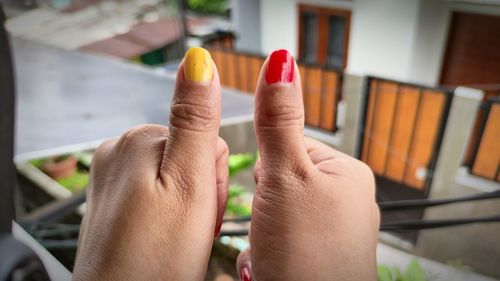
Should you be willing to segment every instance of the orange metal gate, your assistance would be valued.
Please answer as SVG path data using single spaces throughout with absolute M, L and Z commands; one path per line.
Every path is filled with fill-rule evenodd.
M 470 168 L 472 174 L 486 178 L 495 181 L 500 182 L 500 98 L 492 98 L 485 103 L 485 117 L 480 127 L 479 139 L 473 153 L 473 159 Z
M 416 189 L 425 193 L 429 186 L 445 126 L 452 97 L 452 93 L 443 89 L 433 88 L 378 78 L 369 77 L 365 94 L 365 114 L 361 128 L 359 154 L 360 159 L 369 165 L 377 176 L 383 177 L 410 188 Z

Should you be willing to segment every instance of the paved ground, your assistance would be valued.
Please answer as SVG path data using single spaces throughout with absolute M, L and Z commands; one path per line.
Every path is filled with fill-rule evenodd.
M 130 127 L 144 123 L 167 124 L 174 79 L 146 68 L 118 60 L 54 48 L 22 39 L 12 38 L 11 43 L 14 55 L 17 85 L 17 111 L 16 160 L 51 154 L 56 149 L 60 151 L 68 150 L 83 143 L 96 142 L 119 135 Z M 224 88 L 222 98 L 222 119 L 228 119 L 251 115 L 253 111 L 253 97 Z

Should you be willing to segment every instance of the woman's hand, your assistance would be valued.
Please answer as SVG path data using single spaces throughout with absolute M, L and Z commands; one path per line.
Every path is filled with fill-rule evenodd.
M 264 281 L 269 280 L 344 280 L 376 280 L 376 249 L 379 221 L 379 212 L 375 200 L 375 184 L 371 170 L 364 164 L 319 142 L 304 137 L 304 111 L 302 99 L 300 76 L 293 58 L 286 50 L 280 50 L 273 53 L 263 65 L 255 98 L 255 127 L 261 158 L 254 171 L 257 184 L 253 205 L 250 238 L 251 249 L 239 255 L 237 266 L 242 280 Z
M 207 51 L 199 47 L 189 50 L 179 70 L 174 97 L 172 102 L 169 128 L 155 125 L 145 125 L 131 129 L 118 139 L 105 142 L 96 151 L 91 169 L 90 184 L 88 188 L 87 209 L 82 226 L 73 280 L 204 280 L 214 235 L 219 231 L 227 197 L 228 169 L 227 165 L 228 149 L 224 141 L 218 137 L 220 114 L 220 89 L 218 73 Z

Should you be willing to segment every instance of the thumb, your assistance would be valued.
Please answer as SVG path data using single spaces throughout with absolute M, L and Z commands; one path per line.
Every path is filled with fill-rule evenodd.
M 302 95 L 300 75 L 294 60 L 290 53 L 286 50 L 277 50 L 270 55 L 262 67 L 260 76 L 256 91 L 255 100 L 255 129 L 261 157 L 263 165 L 275 167 L 276 165 L 283 166 L 288 164 L 295 165 L 297 160 L 307 159 L 307 154 L 304 143 L 304 111 Z
M 190 48 L 179 68 L 170 111 L 170 132 L 164 155 L 161 172 L 166 175 L 172 170 L 180 170 L 192 175 L 197 174 L 201 181 L 207 181 L 206 177 L 201 177 L 200 173 L 215 179 L 215 173 L 216 151 L 220 119 L 220 86 L 218 72 L 207 50 L 199 47 Z
M 245 250 L 241 252 L 240 252 L 237 258 L 236 267 L 238 273 L 240 277 L 240 281 L 251 281 L 251 275 L 252 277 L 251 268 L 251 249 L 249 248 Z

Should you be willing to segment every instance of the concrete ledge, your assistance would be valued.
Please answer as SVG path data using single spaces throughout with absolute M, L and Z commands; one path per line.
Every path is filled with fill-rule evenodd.
M 307 136 L 313 138 L 331 146 L 338 148 L 342 143 L 342 135 L 340 132 L 334 133 L 325 132 L 320 130 L 309 127 L 305 127 L 304 132 L 305 136 Z
M 473 175 L 469 173 L 468 168 L 464 167 L 458 168 L 457 174 L 455 178 L 455 182 L 461 186 L 476 190 L 480 192 L 491 192 L 500 190 L 500 183 Z

